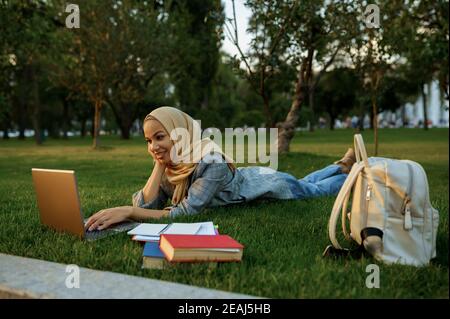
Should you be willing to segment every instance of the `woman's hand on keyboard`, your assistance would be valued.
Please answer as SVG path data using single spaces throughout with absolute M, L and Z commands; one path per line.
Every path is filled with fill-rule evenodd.
M 109 208 L 101 210 L 90 217 L 87 221 L 85 225 L 85 229 L 89 231 L 98 230 L 102 230 L 107 228 L 112 225 L 123 221 L 127 219 L 131 216 L 133 207 L 131 206 L 122 206 L 120 207 Z

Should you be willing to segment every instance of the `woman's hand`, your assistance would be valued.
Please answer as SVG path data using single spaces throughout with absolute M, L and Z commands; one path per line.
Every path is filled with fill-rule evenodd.
M 87 231 L 98 230 L 102 230 L 114 224 L 124 221 L 132 216 L 133 208 L 132 206 L 120 206 L 122 207 L 117 207 L 100 210 L 100 211 L 90 217 L 87 221 L 84 228 L 89 230 Z
M 167 164 L 163 159 L 158 159 L 153 152 L 149 151 L 151 152 L 149 152 L 153 159 L 156 167 L 156 165 L 158 165 L 162 167 L 164 170 Z

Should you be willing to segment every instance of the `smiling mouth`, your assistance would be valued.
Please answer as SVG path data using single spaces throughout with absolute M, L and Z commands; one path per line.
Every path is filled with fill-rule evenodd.
M 159 158 L 163 157 L 161 156 L 166 152 L 158 152 L 160 153 L 155 153 L 155 156 Z

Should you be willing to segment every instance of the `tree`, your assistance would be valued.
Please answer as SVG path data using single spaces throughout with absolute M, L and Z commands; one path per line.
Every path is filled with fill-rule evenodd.
M 383 82 L 383 78 L 389 71 L 393 71 L 401 61 L 401 57 L 392 39 L 396 38 L 397 29 L 402 17 L 405 13 L 402 9 L 403 4 L 398 1 L 379 0 L 366 7 L 360 6 L 356 7 L 356 13 L 359 21 L 358 27 L 354 29 L 352 45 L 349 55 L 359 77 L 364 89 L 368 91 L 370 99 L 371 117 L 371 125 L 374 131 L 374 142 L 375 146 L 374 155 L 377 156 L 379 143 L 378 136 L 378 117 L 379 109 L 378 102 Z M 382 14 L 380 14 L 380 8 L 382 8 Z
M 329 116 L 330 120 L 330 129 L 333 130 L 335 122 L 339 115 L 346 115 L 354 108 L 356 101 L 356 94 L 358 90 L 358 86 L 359 82 L 354 70 L 346 68 L 338 68 L 324 74 L 322 80 L 318 86 L 316 96 L 317 94 L 317 110 L 326 112 Z M 353 88 L 350 91 L 349 88 Z
M 233 14 L 233 18 L 228 20 L 225 25 L 227 36 L 239 51 L 239 56 L 232 57 L 231 63 L 241 76 L 247 80 L 251 87 L 260 97 L 263 103 L 263 109 L 266 120 L 266 128 L 274 127 L 273 113 L 270 106 L 270 93 L 268 87 L 268 83 L 276 73 L 276 69 L 280 61 L 280 56 L 283 52 L 282 44 L 282 40 L 288 27 L 292 22 L 295 10 L 299 5 L 298 1 L 284 3 L 280 1 L 276 1 L 269 3 L 262 1 L 247 1 L 246 4 L 252 11 L 252 16 L 249 22 L 249 27 L 247 31 L 253 36 L 250 44 L 250 48 L 249 52 L 243 52 L 239 43 L 238 32 L 234 0 L 232 0 Z M 244 68 L 240 68 L 243 63 Z
M 332 131 L 334 128 L 335 122 L 339 115 L 346 115 L 354 108 L 356 101 L 356 94 L 361 91 L 358 89 L 359 81 L 357 76 L 354 70 L 347 68 L 338 68 L 324 74 L 320 83 L 317 88 L 316 99 L 317 111 L 322 111 L 328 113 L 330 120 L 329 124 Z
M 402 7 L 403 13 L 398 20 L 397 31 L 390 39 L 387 39 L 396 50 L 406 58 L 406 62 L 402 70 L 405 74 L 404 76 L 416 82 L 416 86 L 418 91 L 422 97 L 423 102 L 424 122 L 424 130 L 428 129 L 427 99 L 426 86 L 434 79 L 438 79 L 442 91 L 446 99 L 449 99 L 448 47 L 449 35 L 448 22 L 449 24 L 449 5 L 448 1 L 435 1 L 431 2 L 423 1 L 413 3 L 407 7 Z
M 11 128 L 11 119 L 13 114 L 12 107 L 12 100 L 14 96 L 12 93 L 13 91 L 12 87 L 14 84 L 13 80 L 14 72 L 11 68 L 11 64 L 9 60 L 6 55 L 0 55 L 0 74 L 4 75 L 0 79 L 0 128 L 3 132 L 3 138 L 8 140 L 9 136 L 8 130 Z
M 41 119 L 41 99 L 40 94 L 43 89 L 41 85 L 45 76 L 43 68 L 43 62 L 47 53 L 52 49 L 54 41 L 54 32 L 57 24 L 53 17 L 53 11 L 46 1 L 0 1 L 0 28 L 2 32 L 0 39 L 0 53 L 3 64 L 6 62 L 12 64 L 8 71 L 10 77 L 5 77 L 15 86 L 10 88 L 13 94 L 9 101 L 19 109 L 19 125 L 22 138 L 26 120 L 24 115 L 28 114 L 34 130 L 35 141 L 38 145 L 42 144 Z
M 145 101 L 145 96 L 157 75 L 165 72 L 165 58 L 167 54 L 167 33 L 164 22 L 159 18 L 160 12 L 146 4 L 139 5 L 132 1 L 122 1 L 117 5 L 112 7 L 108 14 L 110 20 L 114 21 L 108 43 L 108 51 L 115 54 L 104 57 L 109 61 L 110 67 L 109 72 L 110 80 L 106 100 L 112 110 L 117 123 L 121 131 L 122 138 L 129 139 L 130 135 L 130 129 L 139 112 L 139 105 Z
M 88 2 L 83 4 L 82 25 L 79 29 L 65 30 L 59 34 L 61 40 L 61 54 L 55 57 L 53 67 L 53 79 L 56 84 L 64 86 L 77 95 L 79 99 L 89 101 L 94 107 L 93 148 L 97 148 L 99 144 L 99 135 L 102 109 L 106 106 L 110 106 L 121 132 L 123 138 L 128 139 L 131 126 L 138 114 L 139 105 L 144 101 L 147 90 L 152 80 L 158 73 L 162 72 L 164 51 L 163 39 L 165 38 L 164 28 L 159 20 L 160 16 L 154 7 L 146 2 L 133 2 L 129 0 L 122 1 Z
M 178 0 L 169 2 L 169 6 L 164 10 L 167 17 L 165 25 L 170 35 L 166 40 L 170 40 L 165 44 L 168 48 L 168 73 L 175 88 L 175 94 L 178 99 L 180 107 L 193 116 L 194 118 L 209 109 L 211 99 L 213 95 L 213 84 L 217 74 L 220 56 L 219 50 L 221 43 L 221 27 L 223 23 L 223 8 L 220 0 L 205 1 L 201 0 Z
M 246 76 L 256 89 L 259 82 L 259 93 L 263 99 L 265 112 L 270 124 L 272 117 L 266 87 L 267 81 L 283 63 L 294 66 L 297 74 L 294 84 L 291 105 L 284 119 L 276 124 L 279 130 L 278 139 L 278 151 L 281 153 L 289 151 L 289 145 L 295 133 L 295 129 L 303 103 L 309 99 L 309 104 L 313 109 L 314 91 L 321 77 L 333 63 L 341 50 L 348 46 L 347 42 L 350 40 L 348 30 L 353 24 L 354 16 L 351 9 L 352 5 L 335 1 L 309 1 L 274 1 L 269 3 L 261 1 L 249 1 L 245 3 L 252 9 L 252 17 L 250 30 L 253 30 L 252 46 L 248 55 L 241 52 L 241 60 L 237 60 L 237 66 L 243 60 L 247 68 Z M 315 65 L 319 69 L 314 72 Z

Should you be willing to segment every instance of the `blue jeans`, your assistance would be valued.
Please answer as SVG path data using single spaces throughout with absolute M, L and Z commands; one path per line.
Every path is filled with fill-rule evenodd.
M 301 179 L 299 179 L 287 173 L 279 172 L 289 185 L 292 192 L 296 199 L 303 199 L 321 196 L 327 196 L 336 195 L 341 188 L 348 174 L 342 173 L 340 165 L 333 164 L 314 172 Z

